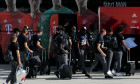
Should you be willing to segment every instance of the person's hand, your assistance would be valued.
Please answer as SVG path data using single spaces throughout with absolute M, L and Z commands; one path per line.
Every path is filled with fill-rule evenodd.
M 42 48 L 42 50 L 47 50 L 44 48 Z
M 105 47 L 105 51 L 106 50 L 109 48 Z
M 69 54 L 68 50 L 64 51 L 67 53 L 65 54 Z
M 28 51 L 33 54 L 33 51 L 32 50 Z
M 81 56 L 81 52 L 79 50 L 79 56 Z
M 70 50 L 72 50 L 72 47 L 70 47 Z
M 107 50 L 108 48 L 107 47 L 103 47 L 103 49 Z
M 105 57 L 106 57 L 106 54 L 104 53 L 101 54 Z
M 128 51 L 130 51 L 130 48 L 127 48 Z
M 22 64 L 23 63 L 19 62 L 19 66 L 22 66 Z

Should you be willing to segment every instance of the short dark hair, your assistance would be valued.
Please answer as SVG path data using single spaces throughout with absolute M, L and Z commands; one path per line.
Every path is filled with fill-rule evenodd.
M 39 34 L 39 32 L 43 32 L 43 30 L 39 28 L 37 31 Z
M 108 31 L 109 32 L 113 32 L 113 29 L 110 28 Z
M 116 29 L 117 32 L 122 32 L 124 29 L 123 25 L 118 25 Z
M 100 32 L 101 35 L 103 33 L 107 31 L 105 29 L 101 29 Z
M 24 32 L 28 31 L 28 26 L 24 26 L 23 29 L 22 33 L 26 33 Z
M 13 32 L 15 33 L 20 31 L 19 28 L 14 28 Z
M 57 31 L 61 31 L 59 30 L 65 31 L 65 28 L 64 27 L 60 25 L 60 26 L 57 27 Z
M 18 37 L 15 35 L 13 35 L 10 40 L 11 42 L 14 41 L 15 37 L 16 38 Z

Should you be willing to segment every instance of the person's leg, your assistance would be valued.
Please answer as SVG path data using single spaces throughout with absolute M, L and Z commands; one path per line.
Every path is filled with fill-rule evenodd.
M 118 52 L 117 61 L 118 59 L 117 71 L 119 73 L 121 69 L 121 65 L 123 52 L 121 51 Z
M 33 56 L 38 56 L 41 61 L 41 52 L 39 50 L 35 49 L 34 48 L 33 53 L 34 51 Z M 41 67 L 42 63 L 41 63 L 37 65 L 37 71 L 38 73 L 41 69 Z
M 68 65 L 68 54 L 64 54 L 64 63 L 62 64 L 67 65 Z
M 11 84 L 14 84 L 16 81 L 16 69 L 18 65 L 16 61 L 12 61 L 14 62 L 10 62 L 11 70 L 11 72 L 8 77 L 6 81 L 7 84 L 10 80 L 11 82 Z
M 57 69 L 58 71 L 59 65 L 60 67 L 58 56 L 60 55 L 56 55 L 55 61 Z
M 105 58 L 102 54 L 98 54 L 98 57 L 100 61 L 102 64 L 104 71 L 105 76 L 107 76 L 107 70 L 108 72 L 107 67 L 107 63 Z
M 73 69 L 73 73 L 75 73 L 76 69 L 76 56 L 77 56 L 76 52 L 76 48 L 74 46 L 71 51 L 71 59 L 72 57 L 71 62 Z
M 117 59 L 118 53 L 117 51 L 113 51 L 115 59 L 114 65 L 113 66 L 113 70 L 117 71 L 116 70 L 118 65 L 118 63 Z
M 108 72 L 110 69 L 110 68 L 113 56 L 113 52 L 110 48 L 107 53 L 107 66 Z
M 98 54 L 95 53 L 95 59 L 89 68 L 88 70 L 89 74 L 92 70 L 93 69 L 95 68 L 99 61 Z
M 57 77 L 58 78 L 59 78 L 59 74 L 61 70 L 63 67 L 64 66 L 60 66 L 64 63 L 62 63 L 63 59 L 63 55 L 58 55 L 56 56 L 57 60 L 56 58 L 56 65 L 58 63 L 60 65 L 57 65 L 57 71 L 54 72 Z
M 86 73 L 85 63 L 86 51 L 85 50 L 81 50 L 80 63 L 80 64 L 82 68 L 83 73 Z
M 105 78 L 110 78 L 108 79 L 112 78 L 114 77 L 112 77 L 107 74 L 108 69 L 107 68 L 107 63 L 105 57 L 106 56 L 101 55 L 103 54 L 98 54 L 98 57 L 103 67 L 104 71 Z
M 9 62 L 11 70 L 10 75 L 9 73 L 7 80 L 6 78 L 6 83 L 8 83 L 12 78 L 13 69 L 13 65 L 11 61 L 10 64 Z
M 21 61 L 23 65 L 23 69 L 25 69 L 26 71 L 27 61 L 27 52 L 25 51 L 21 51 L 20 53 Z
M 16 75 L 16 71 L 18 64 L 15 60 L 13 67 L 14 65 L 14 72 L 12 73 L 14 73 L 13 77 L 14 83 L 17 83 Z
M 93 58 L 94 54 L 93 51 L 88 52 L 90 53 L 90 64 L 94 63 L 93 62 Z
M 68 55 L 66 54 L 62 54 L 64 55 L 59 55 L 58 58 L 60 66 L 59 67 L 58 71 L 60 72 L 63 68 L 64 65 L 68 65 L 68 60 L 67 62 L 68 58 Z

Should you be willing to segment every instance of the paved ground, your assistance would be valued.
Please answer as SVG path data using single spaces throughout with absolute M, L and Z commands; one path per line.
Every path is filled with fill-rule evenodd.
M 37 76 L 37 78 L 35 79 L 31 79 L 29 80 L 28 78 L 24 84 L 140 84 L 140 70 L 137 70 L 136 74 L 134 75 L 136 76 L 130 76 L 132 77 L 127 76 L 119 77 L 114 77 L 114 79 L 104 79 L 103 73 L 102 71 L 96 72 L 95 72 L 92 74 L 93 78 L 91 79 L 89 79 L 83 75 L 79 73 L 75 75 L 73 75 L 73 79 L 71 80 L 63 80 L 57 79 L 53 73 L 53 71 L 50 76 Z M 7 65 L 0 65 L 0 84 L 2 84 L 5 80 L 10 71 L 9 70 L 9 66 Z

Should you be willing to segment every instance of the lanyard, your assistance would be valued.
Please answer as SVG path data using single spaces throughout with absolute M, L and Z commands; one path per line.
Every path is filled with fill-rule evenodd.
M 104 41 L 104 39 L 100 34 L 100 36 Z

